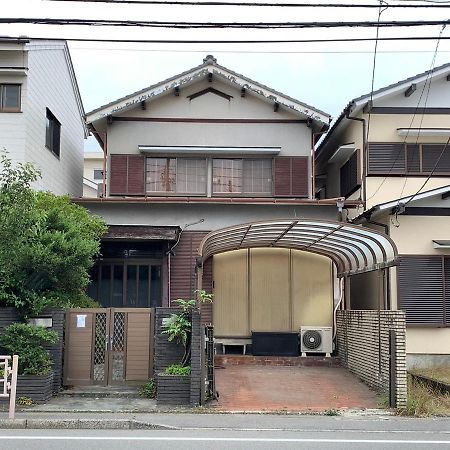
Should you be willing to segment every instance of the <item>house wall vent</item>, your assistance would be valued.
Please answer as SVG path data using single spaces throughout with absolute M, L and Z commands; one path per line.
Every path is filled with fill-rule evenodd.
M 325 353 L 326 356 L 329 357 L 332 351 L 332 327 L 305 326 L 300 328 L 300 340 L 301 350 L 302 356 L 306 356 L 307 353 Z

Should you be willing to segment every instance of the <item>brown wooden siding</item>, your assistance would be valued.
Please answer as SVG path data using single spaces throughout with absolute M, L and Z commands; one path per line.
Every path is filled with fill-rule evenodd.
M 213 293 L 213 287 L 212 256 L 204 263 L 203 274 L 203 289 L 209 293 Z M 201 321 L 205 324 L 209 324 L 213 322 L 213 312 L 211 303 L 204 303 L 201 308 Z
M 145 185 L 144 181 L 145 173 L 145 157 L 140 155 L 119 155 L 115 154 L 110 156 L 110 175 L 109 179 L 111 195 L 145 195 Z
M 274 195 L 277 197 L 308 197 L 308 188 L 309 184 L 308 171 L 308 157 L 276 157 L 274 160 L 274 167 L 273 171 L 274 175 Z
M 171 259 L 171 301 L 181 298 L 185 299 L 193 297 L 197 288 L 197 281 L 195 267 L 197 252 L 200 243 L 203 238 L 208 232 L 191 232 L 187 231 L 182 233 L 179 243 L 174 249 L 175 255 Z M 205 262 L 204 270 L 203 289 L 209 292 L 212 292 L 212 265 L 210 260 Z M 177 306 L 173 304 L 170 306 Z

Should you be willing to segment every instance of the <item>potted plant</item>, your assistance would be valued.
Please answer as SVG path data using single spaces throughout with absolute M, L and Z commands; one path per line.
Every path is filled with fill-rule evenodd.
M 58 336 L 56 332 L 45 328 L 22 323 L 16 323 L 6 327 L 0 338 L 0 344 L 10 355 L 17 354 L 19 357 L 19 361 L 17 387 L 17 397 L 27 397 L 36 402 L 45 402 L 51 397 L 52 393 L 53 374 L 52 367 L 53 362 L 49 351 L 42 347 L 47 344 L 55 344 L 58 340 Z
M 163 373 L 157 374 L 157 400 L 158 404 L 176 405 L 187 405 L 190 403 L 191 375 L 192 316 L 194 312 L 199 311 L 200 303 L 211 303 L 213 295 L 203 291 L 198 291 L 198 300 L 194 299 L 179 299 L 175 301 L 181 310 L 181 312 L 172 315 L 163 326 L 163 334 L 167 335 L 168 341 L 184 347 L 184 352 L 182 357 L 180 363 L 168 366 Z

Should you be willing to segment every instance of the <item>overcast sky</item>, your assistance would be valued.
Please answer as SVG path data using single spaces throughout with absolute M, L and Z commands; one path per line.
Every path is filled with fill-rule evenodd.
M 206 54 L 214 54 L 220 64 L 329 113 L 336 118 L 350 99 L 369 92 L 371 87 L 374 43 L 330 43 L 226 45 L 212 44 L 133 44 L 68 42 L 84 105 L 87 112 L 99 106 L 200 64 Z M 1 0 L 0 17 L 17 17 L 149 20 L 156 21 L 239 22 L 377 21 L 378 9 L 359 9 L 314 8 L 187 6 L 121 5 L 50 1 L 46 0 Z M 59 38 L 168 39 L 289 39 L 375 37 L 376 29 L 348 28 L 336 30 L 325 29 L 307 30 L 245 30 L 227 29 L 177 30 L 169 29 L 63 26 L 15 24 L 2 26 L 0 34 L 4 36 L 54 37 Z M 430 69 L 437 41 L 379 42 L 376 62 L 375 89 Z M 436 20 L 449 18 L 450 9 L 402 9 L 388 9 L 382 13 L 381 20 Z M 380 29 L 379 37 L 398 36 L 439 36 L 441 26 L 409 28 Z M 439 43 L 436 66 L 450 61 L 450 41 L 443 40 Z M 379 3 L 372 0 L 320 0 L 329 3 Z M 443 31 L 442 36 L 450 37 L 450 27 Z M 86 147 L 87 151 L 95 148 L 91 140 Z M 399 0 L 389 4 L 402 4 Z

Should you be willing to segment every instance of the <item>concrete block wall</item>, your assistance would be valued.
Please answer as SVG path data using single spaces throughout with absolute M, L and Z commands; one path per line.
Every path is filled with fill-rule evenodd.
M 407 395 L 406 347 L 406 332 L 405 313 L 401 311 L 392 311 L 346 310 L 337 312 L 337 349 L 343 365 L 356 375 L 368 385 L 374 389 L 390 393 L 390 359 L 389 338 L 390 330 L 394 331 L 396 339 L 395 354 L 393 369 L 395 376 L 395 407 L 400 408 L 406 407 Z
M 163 332 L 162 324 L 164 318 L 169 318 L 172 314 L 176 314 L 182 311 L 178 308 L 155 308 L 155 336 L 154 365 L 156 374 L 163 372 L 165 368 L 175 363 L 180 363 L 184 353 L 184 349 L 182 345 L 175 342 L 169 342 L 166 335 L 161 333 Z M 202 373 L 202 352 L 204 351 L 203 344 L 203 328 L 201 321 L 200 313 L 194 311 L 192 319 L 192 334 L 191 357 L 191 368 L 189 404 L 193 406 L 201 404 L 201 393 L 204 388 L 204 381 Z
M 52 317 L 52 325 L 51 329 L 57 333 L 59 338 L 58 342 L 54 344 L 49 344 L 44 346 L 51 354 L 53 361 L 53 383 L 52 387 L 53 393 L 57 393 L 61 389 L 62 383 L 63 359 L 64 338 L 65 312 L 63 309 L 50 309 L 41 313 L 38 317 Z M 0 308 L 0 335 L 6 327 L 14 323 L 22 322 L 22 320 L 17 309 L 12 307 Z

